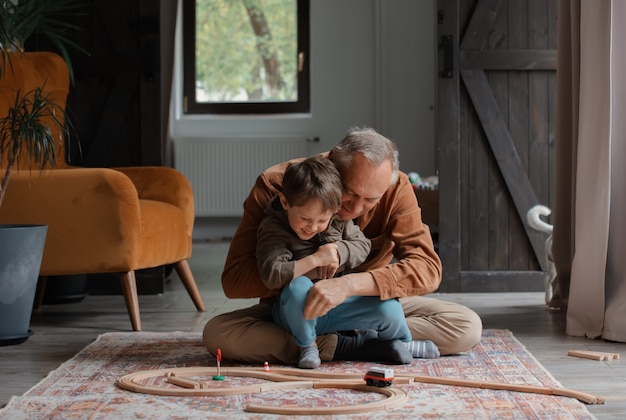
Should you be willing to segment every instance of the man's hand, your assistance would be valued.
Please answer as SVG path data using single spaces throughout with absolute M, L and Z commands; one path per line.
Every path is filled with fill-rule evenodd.
M 351 295 L 349 285 L 342 276 L 339 278 L 333 278 L 319 281 L 313 285 L 308 294 L 303 314 L 305 319 L 313 319 L 324 315 L 329 311 L 345 301 Z
M 324 315 L 332 309 L 344 302 L 346 299 L 352 296 L 379 296 L 379 292 L 371 274 L 367 272 L 362 272 L 358 273 L 351 273 L 340 277 L 317 281 L 308 293 L 303 315 L 305 319 L 313 319 Z

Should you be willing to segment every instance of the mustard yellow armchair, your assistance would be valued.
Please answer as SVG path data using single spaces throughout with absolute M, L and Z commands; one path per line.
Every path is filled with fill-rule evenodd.
M 48 231 L 40 273 L 40 285 L 45 285 L 45 276 L 102 273 L 119 273 L 125 300 L 133 330 L 141 330 L 141 324 L 135 275 L 135 270 L 173 264 L 198 310 L 203 311 L 204 305 L 187 261 L 191 257 L 194 216 L 193 192 L 186 178 L 174 169 L 166 167 L 82 168 L 67 165 L 64 159 L 60 158 L 57 167 L 42 173 L 36 168 L 30 168 L 23 158 L 18 172 L 13 171 L 0 212 L 0 224 L 48 224 Z M 13 54 L 11 61 L 12 71 L 4 68 L 0 80 L 0 115 L 5 115 L 17 88 L 25 92 L 42 85 L 42 78 L 46 80 L 45 89 L 57 103 L 64 107 L 69 87 L 69 76 L 66 64 L 58 55 L 50 53 Z

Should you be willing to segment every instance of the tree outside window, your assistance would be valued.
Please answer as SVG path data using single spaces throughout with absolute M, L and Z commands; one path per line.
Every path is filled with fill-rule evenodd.
M 184 71 L 184 112 L 191 114 L 231 114 L 308 112 L 310 108 L 309 99 L 309 80 L 308 45 L 309 33 L 308 0 L 184 0 L 183 5 Z

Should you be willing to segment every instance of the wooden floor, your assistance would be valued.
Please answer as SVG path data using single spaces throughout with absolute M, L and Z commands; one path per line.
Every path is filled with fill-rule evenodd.
M 622 419 L 626 413 L 626 344 L 564 336 L 565 314 L 551 312 L 544 306 L 542 293 L 494 293 L 490 294 L 440 294 L 435 297 L 461 303 L 475 310 L 482 318 L 484 328 L 509 329 L 552 374 L 564 387 L 597 394 L 606 398 L 606 404 L 588 406 L 590 412 L 599 419 Z M 89 296 L 79 303 L 44 306 L 41 312 L 34 314 L 31 323 L 34 335 L 20 345 L 0 347 L 0 406 L 4 406 L 12 395 L 20 395 L 38 382 L 49 372 L 93 341 L 101 333 L 113 331 L 130 331 L 130 325 L 122 296 Z M 190 263 L 207 307 L 207 312 L 198 314 L 175 273 L 167 280 L 165 293 L 161 295 L 144 296 L 139 297 L 144 331 L 201 331 L 207 320 L 220 313 L 251 305 L 255 300 L 229 300 L 223 294 L 220 283 L 220 274 L 228 246 L 227 242 L 203 242 L 194 244 L 194 254 Z M 581 349 L 619 353 L 621 360 L 597 361 L 568 357 L 567 350 Z

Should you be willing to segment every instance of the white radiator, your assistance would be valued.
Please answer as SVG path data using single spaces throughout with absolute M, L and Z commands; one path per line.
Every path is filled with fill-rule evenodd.
M 174 167 L 187 177 L 194 191 L 195 213 L 197 217 L 225 217 L 241 216 L 243 212 L 242 206 L 258 175 L 264 170 L 274 164 L 294 158 L 308 156 L 308 143 L 305 137 L 231 137 L 233 138 L 184 138 L 174 139 Z

